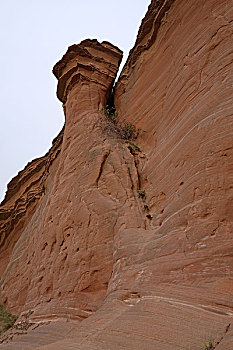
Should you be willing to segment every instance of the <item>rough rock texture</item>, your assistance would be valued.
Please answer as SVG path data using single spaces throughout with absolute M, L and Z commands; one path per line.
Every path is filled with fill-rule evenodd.
M 20 173 L 9 182 L 6 195 L 0 206 L 0 249 L 1 253 L 0 276 L 2 276 L 11 256 L 12 251 L 17 241 L 32 217 L 38 204 L 45 193 L 48 175 L 52 173 L 56 163 L 61 147 L 63 136 L 63 129 L 53 141 L 53 145 L 47 154 L 43 157 L 34 160 L 27 165 L 24 170 L 19 172 Z
M 16 313 L 33 312 L 33 319 L 61 317 L 74 317 L 80 319 L 87 317 L 100 306 L 105 295 L 113 264 L 112 251 L 113 231 L 107 227 L 115 222 L 114 216 L 106 223 L 109 216 L 106 211 L 116 206 L 114 200 L 104 201 L 101 192 L 98 188 L 103 164 L 110 151 L 108 143 L 104 141 L 99 123 L 102 113 L 98 110 L 105 105 L 123 54 L 116 47 L 104 42 L 100 44 L 96 41 L 87 40 L 78 45 L 72 46 L 54 68 L 54 72 L 58 78 L 58 95 L 64 104 L 66 111 L 66 122 L 59 157 L 52 169 L 43 169 L 44 164 L 53 152 L 53 147 L 46 158 L 33 162 L 10 184 L 12 195 L 7 195 L 2 208 L 3 214 L 8 213 L 14 218 L 19 213 L 13 214 L 18 209 L 17 202 L 13 196 L 16 190 L 22 195 L 23 208 L 26 218 L 30 217 L 15 238 L 14 232 L 7 235 L 19 240 L 10 246 L 12 251 L 1 279 L 1 298 L 4 304 Z M 35 193 L 43 191 L 43 197 L 36 205 L 36 209 L 27 213 L 30 185 Z M 46 175 L 51 172 L 45 183 L 40 179 Z M 2 255 L 5 248 L 3 235 L 3 242 Z M 37 179 L 39 184 L 34 185 Z
M 58 98 L 63 102 L 66 121 L 61 151 L 51 174 L 46 180 L 46 188 L 30 217 L 18 234 L 18 240 L 5 256 L 6 266 L 1 282 L 1 299 L 9 308 L 20 313 L 32 310 L 31 321 L 36 322 L 61 318 L 84 321 L 73 325 L 65 338 L 55 343 L 44 324 L 44 344 L 33 342 L 33 331 L 23 338 L 22 344 L 28 341 L 28 349 L 106 349 L 200 350 L 210 339 L 214 340 L 217 350 L 233 350 L 233 215 L 233 140 L 232 136 L 233 106 L 232 100 L 233 84 L 233 2 L 224 0 L 161 0 L 152 2 L 142 23 L 135 46 L 131 52 L 115 90 L 115 101 L 120 123 L 131 122 L 141 129 L 137 144 L 140 148 L 119 138 L 114 125 L 104 120 L 103 113 L 99 112 L 105 105 L 121 58 L 121 52 L 110 44 L 87 40 L 71 47 L 54 68 L 54 73 L 58 79 Z M 15 343 L 1 345 L 2 349 L 24 349 L 15 339 Z M 0 254 L 4 254 L 4 245 Z

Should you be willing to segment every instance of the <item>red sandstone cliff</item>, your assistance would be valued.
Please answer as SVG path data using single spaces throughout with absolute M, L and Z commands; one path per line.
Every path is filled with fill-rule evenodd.
M 53 169 L 47 169 L 44 159 L 31 163 L 36 171 L 27 168 L 16 178 L 20 200 L 24 199 L 24 212 L 20 211 L 22 219 L 18 213 L 16 204 L 11 209 L 6 208 L 10 191 L 3 203 L 3 213 L 10 212 L 9 227 L 14 226 L 15 211 L 18 218 L 18 225 L 23 229 L 8 234 L 8 241 L 19 239 L 7 255 L 7 263 L 1 281 L 1 298 L 5 305 L 17 313 L 33 310 L 33 318 L 46 319 L 71 316 L 80 319 L 87 317 L 100 306 L 105 295 L 112 268 L 112 232 L 105 223 L 106 217 L 105 208 L 112 206 L 102 199 L 98 186 L 102 163 L 109 152 L 110 145 L 102 138 L 102 131 L 99 125 L 100 114 L 99 110 L 104 106 L 115 78 L 122 54 L 119 50 L 107 43 L 100 44 L 96 41 L 87 40 L 78 45 L 72 45 L 54 68 L 54 74 L 59 78 L 57 96 L 62 100 L 66 114 L 66 122 L 59 156 Z M 36 210 L 30 206 L 29 193 L 35 192 L 35 186 L 40 188 Z M 28 174 L 32 190 L 28 189 L 24 179 Z M 39 180 L 39 185 L 35 184 L 33 173 Z M 49 171 L 50 175 L 42 181 L 40 177 L 46 177 Z M 52 148 L 47 157 L 54 153 Z M 97 202 L 103 202 L 104 209 Z M 3 236 L 3 253 L 5 247 Z M 22 181 L 17 180 L 22 176 Z
M 141 130 L 135 146 L 120 138 L 116 126 L 106 121 L 100 110 L 105 106 L 123 53 L 109 43 L 87 40 L 78 45 L 72 45 L 53 69 L 58 81 L 58 98 L 63 102 L 66 119 L 63 140 L 60 135 L 46 156 L 29 164 L 10 184 L 8 193 L 1 207 L 2 228 L 0 254 L 2 260 L 1 299 L 8 308 L 20 314 L 31 312 L 30 321 L 37 322 L 60 319 L 71 319 L 71 323 L 54 323 L 40 327 L 27 335 L 1 347 L 5 349 L 166 349 L 198 349 L 212 337 L 217 350 L 232 350 L 233 346 L 233 237 L 233 184 L 233 145 L 232 130 L 233 52 L 232 48 L 233 26 L 233 1 L 219 0 L 164 0 L 152 2 L 142 23 L 135 46 L 131 52 L 115 89 L 115 105 L 119 114 L 118 123 L 133 123 Z M 54 324 L 61 333 L 54 336 Z M 74 320 L 83 321 L 75 325 Z M 65 339 L 59 340 L 67 332 Z

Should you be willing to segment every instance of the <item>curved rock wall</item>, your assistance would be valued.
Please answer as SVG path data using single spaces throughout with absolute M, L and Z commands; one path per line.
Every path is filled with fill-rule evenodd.
M 170 1 L 164 1 L 160 8 L 153 1 L 148 13 L 154 13 L 153 25 L 143 33 L 145 25 L 141 27 L 138 42 L 127 62 L 116 88 L 116 106 L 121 118 L 134 123 L 141 129 L 140 146 L 145 153 L 147 159 L 142 170 L 142 186 L 146 194 L 146 200 L 151 216 L 150 228 L 154 233 L 154 243 L 153 258 L 148 255 L 150 269 L 155 285 L 162 282 L 215 289 L 232 291 L 232 210 L 233 200 L 232 173 L 233 167 L 232 118 L 233 111 L 232 100 L 232 50 L 231 43 L 233 31 L 233 21 L 232 3 L 224 1 L 188 1 L 176 0 L 168 11 L 163 11 L 163 17 L 159 14 Z

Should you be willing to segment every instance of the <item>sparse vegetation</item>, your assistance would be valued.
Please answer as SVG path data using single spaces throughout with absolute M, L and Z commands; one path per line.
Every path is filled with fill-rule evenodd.
M 208 343 L 205 343 L 204 348 L 203 350 L 214 350 L 215 348 L 215 342 L 211 339 L 209 339 Z
M 102 110 L 102 111 L 109 122 L 110 121 L 113 125 L 114 123 L 114 130 L 122 139 L 127 140 L 136 140 L 140 132 L 140 130 L 135 128 L 137 127 L 135 125 L 131 123 L 117 124 L 117 120 L 118 112 L 117 113 L 114 107 L 110 107 L 107 105 L 105 109 Z M 104 128 L 107 129 L 113 129 L 111 128 Z
M 139 189 L 138 192 L 138 197 L 142 199 L 144 201 L 146 199 L 145 190 Z
M 135 125 L 131 123 L 126 123 L 121 127 L 122 133 L 122 138 L 128 140 L 136 140 L 140 132 L 139 129 L 136 129 Z
M 27 320 L 33 313 L 32 309 L 31 311 L 30 309 L 27 313 L 23 314 L 22 313 L 22 317 L 25 317 Z
M 149 213 L 150 209 L 149 206 L 145 203 L 146 201 L 146 195 L 145 190 L 139 189 L 138 192 L 138 198 L 139 198 L 144 202 L 143 209 L 146 215 L 146 218 L 151 221 L 153 218 L 153 216 Z
M 17 318 L 17 316 L 12 314 L 11 312 L 7 310 L 4 306 L 0 304 L 0 335 L 6 331 L 13 326 Z
M 114 122 L 112 123 L 116 123 L 116 119 L 118 115 L 118 113 L 113 109 L 115 108 L 110 108 L 109 106 L 105 106 L 107 107 L 103 110 L 105 115 L 109 121 Z

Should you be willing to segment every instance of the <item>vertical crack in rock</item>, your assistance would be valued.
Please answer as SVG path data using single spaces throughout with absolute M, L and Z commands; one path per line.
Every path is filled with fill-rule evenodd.
M 224 334 L 220 339 L 220 340 L 216 342 L 214 349 L 218 349 L 219 347 L 219 346 L 224 339 L 227 335 L 231 327 L 231 323 L 229 323 L 226 327 Z
M 141 188 L 142 184 L 142 179 L 141 175 L 139 171 L 138 161 L 135 157 L 135 155 L 133 155 L 134 159 L 134 164 L 137 172 L 138 184 L 137 189 L 139 190 Z

